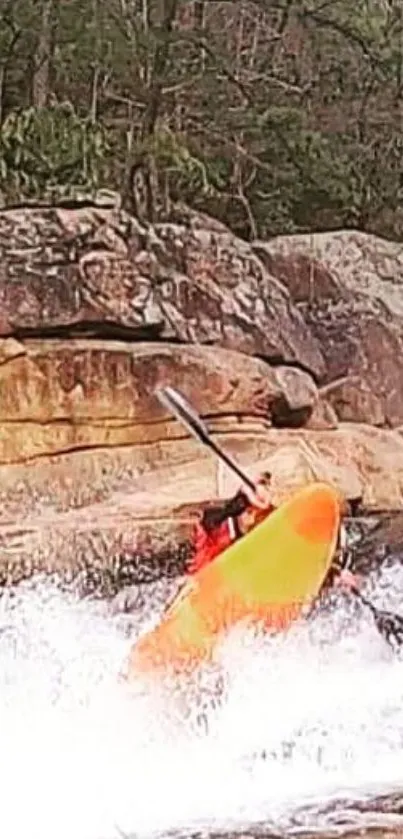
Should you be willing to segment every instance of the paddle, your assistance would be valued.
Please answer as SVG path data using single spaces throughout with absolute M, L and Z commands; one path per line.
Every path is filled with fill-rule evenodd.
M 390 646 L 395 647 L 400 647 L 403 643 L 403 616 L 386 610 L 379 609 L 355 587 L 350 591 L 372 614 L 375 624 L 379 632 Z M 343 566 L 346 570 L 351 566 L 353 558 L 353 550 L 350 548 L 347 560 Z
M 361 603 L 369 609 L 372 614 L 375 623 L 378 630 L 390 646 L 395 647 L 400 647 L 403 643 L 403 617 L 395 613 L 379 609 L 356 589 L 352 589 L 354 595 L 359 599 Z
M 188 429 L 190 433 L 204 445 L 210 448 L 250 489 L 255 490 L 255 486 L 252 480 L 245 474 L 225 451 L 211 438 L 207 428 L 201 418 L 183 395 L 171 387 L 167 386 L 157 390 L 156 394 L 162 404 Z M 379 609 L 355 588 L 351 591 L 371 612 L 378 630 L 388 643 L 394 647 L 393 640 L 397 646 L 401 646 L 403 642 L 403 616 Z M 353 558 L 351 550 L 345 567 L 347 568 Z
M 162 404 L 182 422 L 192 435 L 203 444 L 211 449 L 252 491 L 256 490 L 255 484 L 238 466 L 226 452 L 211 438 L 207 428 L 201 418 L 183 395 L 171 387 L 167 386 L 157 390 L 156 394 Z

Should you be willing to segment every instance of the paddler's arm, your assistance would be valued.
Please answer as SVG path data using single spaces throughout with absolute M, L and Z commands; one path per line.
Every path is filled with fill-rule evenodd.
M 246 497 L 242 497 L 243 493 L 239 492 L 233 498 L 214 506 L 205 509 L 195 526 L 193 538 L 193 553 L 188 565 L 188 574 L 194 574 L 208 564 L 235 540 L 241 536 L 238 524 L 238 517 L 248 504 Z M 224 523 L 228 523 L 228 528 L 221 528 Z
M 265 472 L 256 479 L 256 485 L 254 493 L 249 489 L 241 489 L 232 498 L 206 510 L 201 519 L 201 524 L 207 533 L 210 533 L 224 522 L 228 521 L 233 539 L 238 538 L 244 533 L 248 532 L 261 517 L 262 513 L 267 515 L 275 509 L 271 501 L 270 485 L 271 481 L 271 473 Z
M 236 519 L 246 510 L 249 505 L 248 498 L 241 489 L 236 495 L 218 505 L 213 506 L 204 510 L 201 519 L 201 524 L 205 530 L 209 533 L 216 529 L 225 521 L 229 519 Z

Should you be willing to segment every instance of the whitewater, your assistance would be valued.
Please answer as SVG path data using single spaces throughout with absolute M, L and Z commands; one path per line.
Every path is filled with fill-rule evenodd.
M 367 614 L 344 597 L 338 607 L 277 638 L 258 638 L 241 629 L 223 641 L 219 654 L 223 689 L 220 697 L 208 685 L 199 687 L 199 699 L 189 701 L 186 715 L 151 686 L 139 683 L 129 691 L 120 677 L 129 648 L 135 637 L 155 620 L 170 593 L 163 585 L 151 587 L 134 614 L 129 616 L 96 599 L 81 599 L 52 581 L 38 578 L 7 591 L 0 600 L 0 714 L 1 736 L 0 789 L 0 835 L 6 839 L 107 839 L 135 836 L 145 838 L 194 830 L 237 831 L 254 824 L 279 832 L 317 831 L 376 820 L 356 805 L 377 794 L 403 788 L 403 660 L 384 644 Z M 366 583 L 366 590 L 380 606 L 399 610 L 403 589 L 403 569 L 397 563 Z

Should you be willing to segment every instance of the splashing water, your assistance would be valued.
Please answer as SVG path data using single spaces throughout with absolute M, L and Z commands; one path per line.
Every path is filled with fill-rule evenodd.
M 328 811 L 335 812 L 336 800 L 352 801 L 403 786 L 403 661 L 390 652 L 365 614 L 350 614 L 346 605 L 328 615 L 318 615 L 309 625 L 294 627 L 288 635 L 264 640 L 237 631 L 223 643 L 221 653 L 226 687 L 222 698 L 198 724 L 197 707 L 185 725 L 169 718 L 162 699 L 140 685 L 132 697 L 117 678 L 131 642 L 119 615 L 112 615 L 106 604 L 80 600 L 41 580 L 21 586 L 2 598 L 0 612 L 0 718 L 1 722 L 0 835 L 12 839 L 112 839 L 124 835 L 148 836 L 198 826 L 231 829 L 258 822 L 275 829 L 317 828 Z M 403 586 L 403 570 L 399 567 L 388 570 L 370 593 L 382 604 L 397 608 Z M 150 609 L 146 610 L 141 620 L 150 622 Z

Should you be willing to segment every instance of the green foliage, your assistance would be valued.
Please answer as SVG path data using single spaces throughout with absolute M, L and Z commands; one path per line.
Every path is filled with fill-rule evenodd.
M 161 15 L 171 6 L 152 0 L 17 0 L 0 0 L 0 64 L 4 71 L 0 95 L 0 188 L 5 202 L 72 195 L 76 189 L 90 194 L 102 184 L 127 194 L 131 165 L 139 156 L 151 159 L 160 189 L 200 210 L 213 213 L 246 237 L 354 225 L 386 235 L 403 236 L 403 148 L 401 125 L 403 72 L 401 0 L 306 0 L 291 4 L 286 0 L 215 3 L 178 0 L 170 26 Z M 47 108 L 38 108 L 32 81 L 41 65 L 38 56 L 49 55 L 49 73 L 45 79 Z
M 85 119 L 79 118 L 70 103 L 43 109 L 30 108 L 9 114 L 0 129 L 0 189 L 8 199 L 20 201 L 26 198 L 36 198 L 74 194 L 74 189 L 79 188 L 90 193 L 101 185 L 103 169 L 106 161 L 107 149 L 102 126 Z
M 165 126 L 157 129 L 151 137 L 136 147 L 136 153 L 141 155 L 145 153 L 152 155 L 159 170 L 167 177 L 171 191 L 184 200 L 190 198 L 207 199 L 215 196 L 218 189 L 224 185 L 224 180 L 220 177 L 219 166 L 212 161 L 206 160 L 196 149 L 192 150 L 187 139 Z

